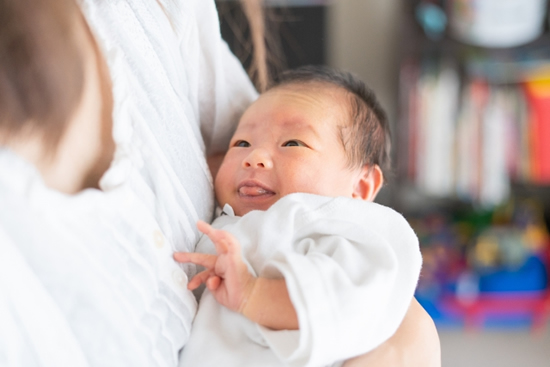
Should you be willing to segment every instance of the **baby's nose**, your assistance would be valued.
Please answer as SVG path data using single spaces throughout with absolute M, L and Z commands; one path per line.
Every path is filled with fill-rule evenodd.
M 266 150 L 262 149 L 253 149 L 243 162 L 243 166 L 246 168 L 262 168 L 269 169 L 273 167 L 272 159 L 271 159 L 270 155 Z

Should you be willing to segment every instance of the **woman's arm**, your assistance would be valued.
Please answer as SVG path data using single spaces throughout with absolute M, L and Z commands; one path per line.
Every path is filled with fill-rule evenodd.
M 380 346 L 368 353 L 346 361 L 343 367 L 360 367 L 364 366 L 373 367 L 385 367 L 389 366 L 394 367 L 441 367 L 441 355 L 439 338 L 433 321 L 427 313 L 417 301 L 413 299 L 404 320 L 394 335 Z

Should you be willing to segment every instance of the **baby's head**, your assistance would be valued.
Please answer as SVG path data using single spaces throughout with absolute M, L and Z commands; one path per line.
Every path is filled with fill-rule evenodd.
M 243 114 L 215 180 L 216 195 L 220 205 L 230 204 L 237 215 L 243 215 L 252 210 L 265 210 L 283 196 L 297 192 L 309 193 L 333 197 L 342 196 L 372 201 L 383 184 L 384 171 L 389 170 L 390 160 L 389 154 L 390 146 L 389 126 L 386 115 L 372 91 L 353 75 L 323 67 L 304 67 L 283 74 L 277 83 L 259 97 Z

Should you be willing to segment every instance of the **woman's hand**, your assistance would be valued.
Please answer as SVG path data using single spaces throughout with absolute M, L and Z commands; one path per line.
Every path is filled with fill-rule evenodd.
M 253 290 L 257 279 L 248 270 L 247 266 L 242 259 L 240 245 L 236 238 L 230 233 L 226 231 L 216 229 L 205 222 L 199 221 L 197 224 L 198 229 L 209 237 L 215 245 L 217 255 L 194 253 L 174 253 L 174 259 L 179 262 L 190 262 L 207 268 L 195 276 L 189 281 L 188 288 L 194 290 L 204 283 L 219 303 L 231 310 L 242 313 Z

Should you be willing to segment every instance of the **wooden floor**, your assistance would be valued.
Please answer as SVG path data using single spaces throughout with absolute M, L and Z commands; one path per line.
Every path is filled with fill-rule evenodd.
M 540 334 L 535 336 L 527 330 L 487 330 L 472 332 L 465 332 L 461 330 L 445 329 L 439 330 L 442 353 L 442 367 L 550 367 L 550 326 Z

